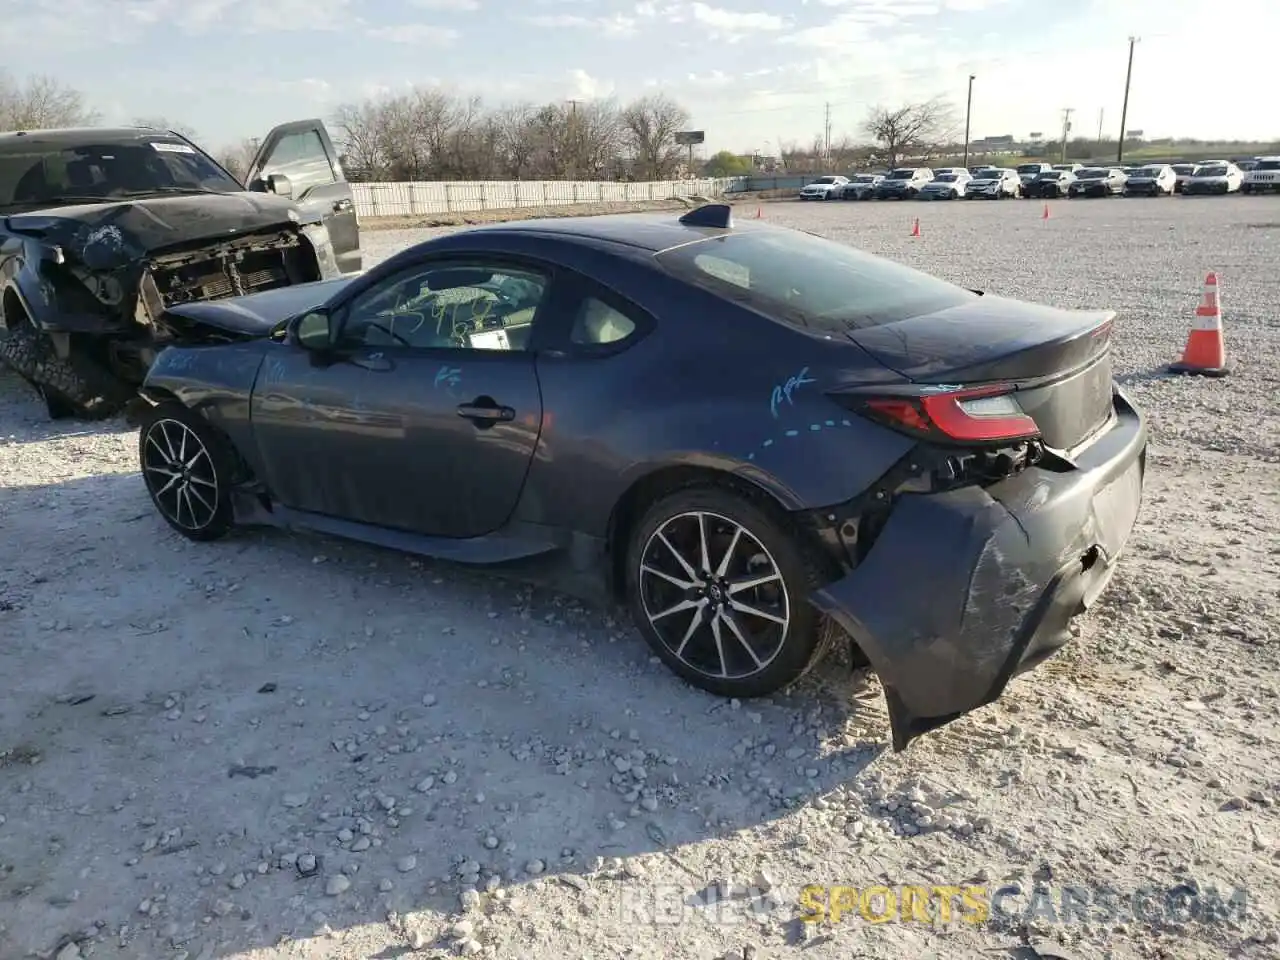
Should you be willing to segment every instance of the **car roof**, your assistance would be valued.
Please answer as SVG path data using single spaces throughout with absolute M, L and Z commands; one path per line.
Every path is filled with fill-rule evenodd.
M 697 240 L 724 235 L 724 229 L 686 225 L 679 222 L 679 214 L 669 213 L 614 214 L 588 217 L 562 217 L 479 225 L 469 228 L 467 233 L 524 237 L 550 234 L 567 241 L 606 242 L 624 245 L 655 253 Z M 770 228 L 735 218 L 733 232 Z
M 41 129 L 0 133 L 0 153 L 8 149 L 20 149 L 33 144 L 56 148 L 71 147 L 88 143 L 121 142 L 130 142 L 158 136 L 174 136 L 171 131 L 145 127 L 124 127 L 112 128 L 85 127 L 77 128 Z

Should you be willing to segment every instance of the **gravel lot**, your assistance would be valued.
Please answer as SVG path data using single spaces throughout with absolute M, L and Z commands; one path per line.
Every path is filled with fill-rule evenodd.
M 567 958 L 856 957 L 1277 957 L 1280 928 L 1280 388 L 1280 198 L 1060 201 L 1043 222 L 1040 202 L 925 204 L 764 203 L 762 216 L 904 260 L 972 287 L 1069 306 L 1119 308 L 1118 369 L 1155 431 L 1147 501 L 1126 562 L 1074 647 L 1011 687 L 1004 700 L 893 756 L 878 692 L 833 662 L 789 696 L 738 705 L 681 687 L 618 616 L 472 572 L 319 538 L 246 531 L 211 546 L 181 541 L 156 515 L 135 472 L 135 434 L 121 425 L 50 425 L 20 382 L 0 374 L 0 672 L 9 687 L 0 702 L 0 957 L 362 958 L 462 953 L 542 960 Z M 809 885 L 1023 885 L 989 923 L 870 923 L 854 912 L 836 925 L 795 922 L 799 887 Z M 1218 270 L 1234 376 L 1220 381 L 1163 378 L 1161 368 L 1179 355 L 1206 270 Z M 1186 918 L 1163 894 L 1246 890 L 1245 918 Z M 1099 893 L 1158 890 L 1138 917 L 1063 912 L 1064 897 Z M 431 231 L 369 232 L 371 262 Z

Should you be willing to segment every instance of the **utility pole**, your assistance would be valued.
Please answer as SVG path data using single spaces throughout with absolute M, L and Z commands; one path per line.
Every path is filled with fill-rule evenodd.
M 824 145 L 824 160 L 829 163 L 831 154 L 831 106 L 829 102 L 825 104 Z
M 1135 45 L 1139 38 L 1130 35 L 1129 41 L 1128 64 L 1127 68 L 1121 119 L 1120 131 L 1118 139 L 1117 162 L 1121 163 L 1123 159 L 1124 145 L 1127 120 L 1127 115 Z
M 1063 108 L 1063 120 L 1060 162 L 1064 164 L 1067 162 L 1067 142 L 1071 127 L 1070 117 L 1075 108 Z
M 1097 139 L 1100 145 L 1103 139 L 1104 117 L 1104 108 L 1100 108 L 1099 112 L 1098 129 Z
M 571 113 L 572 117 L 576 118 L 578 104 L 582 101 L 575 99 L 571 99 L 566 101 L 571 107 Z
M 971 107 L 972 105 L 973 83 L 975 79 L 975 75 L 968 75 L 968 91 L 966 104 L 965 137 L 963 158 L 963 166 L 968 169 L 969 150 L 971 137 L 970 136 Z

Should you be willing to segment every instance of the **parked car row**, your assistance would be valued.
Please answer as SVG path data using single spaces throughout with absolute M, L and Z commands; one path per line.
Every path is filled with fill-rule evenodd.
M 1136 166 L 1028 163 L 1013 167 L 938 168 L 908 167 L 894 169 L 887 174 L 861 173 L 850 177 L 835 175 L 822 177 L 800 189 L 801 200 L 927 200 L 1037 198 L 1047 199 L 1122 196 L 1160 196 L 1210 194 L 1280 192 L 1280 157 L 1261 157 L 1249 162 L 1248 171 L 1238 162 L 1214 159 L 1197 163 L 1156 163 Z

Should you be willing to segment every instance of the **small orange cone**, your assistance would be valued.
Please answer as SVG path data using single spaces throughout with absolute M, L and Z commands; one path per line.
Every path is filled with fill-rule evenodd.
M 1174 373 L 1221 377 L 1226 376 L 1230 371 L 1225 358 L 1225 350 L 1217 275 L 1210 271 L 1205 280 L 1202 301 L 1196 310 L 1194 322 L 1186 343 L 1181 361 L 1170 365 L 1169 371 Z
M 910 236 L 913 237 L 920 237 L 921 235 L 919 217 L 914 218 L 912 230 Z
M 1043 208 L 1042 220 L 1046 220 L 1050 219 L 1050 212 L 1049 205 L 1046 203 Z

